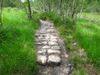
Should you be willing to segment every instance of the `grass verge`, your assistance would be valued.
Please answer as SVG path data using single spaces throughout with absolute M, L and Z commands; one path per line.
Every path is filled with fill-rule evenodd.
M 39 23 L 36 19 L 32 20 L 30 20 L 28 19 L 26 14 L 25 11 L 17 9 L 18 8 L 4 8 L 3 11 L 3 24 L 0 31 L 0 75 L 34 75 L 34 74 L 38 69 L 38 67 L 36 63 L 35 46 L 35 38 L 34 33 L 35 35 L 35 30 L 39 27 Z

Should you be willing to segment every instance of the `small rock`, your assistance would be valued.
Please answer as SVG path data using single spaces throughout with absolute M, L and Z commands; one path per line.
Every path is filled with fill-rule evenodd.
M 68 67 L 71 67 L 71 64 L 68 64 Z
M 67 59 L 68 55 L 68 54 L 66 54 L 65 56 Z
M 46 56 L 42 55 L 38 55 L 37 60 L 38 63 L 44 65 L 45 65 L 47 60 Z
M 73 45 L 77 45 L 77 43 L 73 43 Z

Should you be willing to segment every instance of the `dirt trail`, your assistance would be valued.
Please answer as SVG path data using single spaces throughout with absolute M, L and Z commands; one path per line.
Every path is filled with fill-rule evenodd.
M 60 37 L 58 33 L 57 34 L 57 30 L 54 28 L 54 24 L 50 22 L 46 21 L 40 20 L 41 26 L 37 31 L 35 35 L 36 36 L 37 52 L 36 51 L 37 55 L 37 61 L 40 67 L 41 67 L 37 74 L 34 75 L 71 75 L 71 65 L 68 58 L 67 50 L 65 49 L 65 45 L 63 41 Z

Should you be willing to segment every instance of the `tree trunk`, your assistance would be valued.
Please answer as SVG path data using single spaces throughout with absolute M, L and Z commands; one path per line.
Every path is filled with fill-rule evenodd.
M 2 25 L 2 10 L 3 4 L 3 0 L 1 0 L 0 3 L 0 25 Z
M 31 1 L 27 0 L 27 4 L 28 12 L 28 16 L 31 20 L 32 19 L 32 15 L 30 2 Z
M 60 16 L 62 16 L 62 0 L 60 0 Z
M 51 8 L 50 1 L 48 1 L 48 4 L 49 12 L 51 12 Z

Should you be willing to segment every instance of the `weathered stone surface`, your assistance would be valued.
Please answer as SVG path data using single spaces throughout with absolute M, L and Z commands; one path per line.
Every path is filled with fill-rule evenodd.
M 50 55 L 49 57 L 48 55 L 48 63 L 50 64 L 55 63 L 53 64 L 57 64 L 61 63 L 61 58 L 58 56 L 54 55 Z
M 58 50 L 48 49 L 47 52 L 49 54 L 60 54 L 62 53 Z
M 38 63 L 44 65 L 46 64 L 47 58 L 46 56 L 42 55 L 38 55 L 37 60 Z
M 42 50 L 38 50 L 37 53 L 38 54 L 46 54 L 46 49 L 40 49 Z
M 41 42 L 43 45 L 47 45 L 47 41 L 43 41 Z
M 58 45 L 58 43 L 56 42 L 48 42 L 48 45 Z
M 47 49 L 45 48 L 50 48 L 50 46 L 46 45 L 41 48 Z
M 44 38 L 42 39 L 40 40 L 42 41 L 49 41 L 49 39 Z
M 50 38 L 55 39 L 59 38 L 59 37 L 51 35 L 50 34 Z
M 43 39 L 43 37 L 38 37 L 39 39 Z
M 59 51 L 60 48 L 58 44 L 57 46 L 53 46 L 50 48 L 54 49 L 58 49 Z
M 57 39 L 50 39 L 51 42 L 57 42 Z

